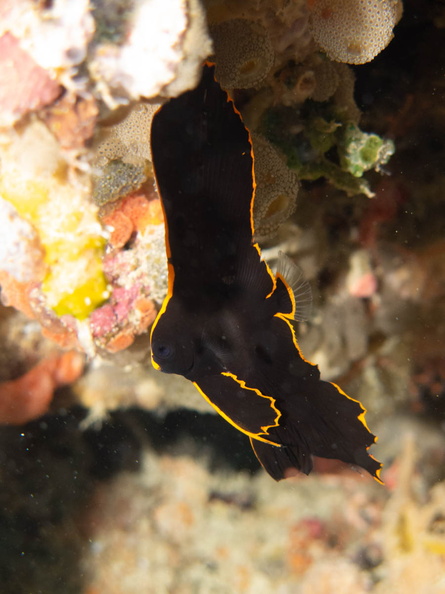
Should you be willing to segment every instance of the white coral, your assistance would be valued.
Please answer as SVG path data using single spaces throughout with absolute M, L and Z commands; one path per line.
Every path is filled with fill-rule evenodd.
M 6 14 L 0 26 L 0 31 L 11 31 L 20 41 L 22 48 L 27 51 L 38 64 L 44 68 L 52 70 L 56 75 L 58 70 L 68 69 L 80 63 L 86 58 L 88 45 L 95 31 L 94 20 L 90 12 L 89 0 L 55 0 L 50 3 L 50 7 L 44 9 L 37 3 L 27 0 L 16 0 L 12 5 L 7 7 Z
M 210 38 L 208 37 L 204 12 L 199 0 L 139 0 L 135 9 L 127 38 L 122 46 L 102 43 L 96 48 L 94 60 L 90 67 L 96 79 L 106 84 L 113 90 L 123 91 L 125 95 L 133 99 L 154 97 L 160 95 L 169 97 L 178 95 L 195 87 L 199 80 L 203 60 L 209 56 L 212 50 Z
M 43 251 L 36 232 L 32 225 L 20 217 L 17 211 L 12 204 L 0 197 L 0 227 L 2 239 L 0 243 L 0 269 L 5 272 L 11 275 L 20 282 L 27 282 L 41 279 L 44 270 L 43 261 Z

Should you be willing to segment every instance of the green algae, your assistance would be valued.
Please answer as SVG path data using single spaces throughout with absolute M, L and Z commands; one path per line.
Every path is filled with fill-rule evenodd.
M 383 139 L 376 134 L 363 132 L 358 126 L 345 119 L 341 112 L 333 102 L 320 103 L 308 100 L 301 108 L 278 106 L 270 108 L 264 115 L 260 125 L 260 132 L 286 155 L 288 166 L 297 173 L 300 179 L 316 180 L 324 177 L 337 188 L 343 190 L 350 195 L 364 194 L 369 197 L 373 194 L 368 182 L 363 176 L 365 172 L 372 170 L 380 171 L 395 151 L 394 143 L 390 140 Z

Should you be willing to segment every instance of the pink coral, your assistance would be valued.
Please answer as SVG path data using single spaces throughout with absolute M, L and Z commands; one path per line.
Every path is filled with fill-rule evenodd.
M 144 331 L 154 320 L 157 311 L 152 301 L 143 295 L 144 288 L 135 285 L 127 289 L 123 287 L 115 287 L 109 302 L 93 312 L 90 318 L 90 326 L 93 337 L 105 348 L 112 353 L 128 347 L 134 340 L 135 335 Z
M 93 337 L 97 337 L 106 334 L 110 333 L 113 329 L 116 322 L 116 318 L 113 307 L 111 303 L 107 303 L 93 312 L 90 317 L 90 326 L 92 333 Z
M 37 418 L 47 412 L 54 395 L 55 388 L 74 382 L 81 375 L 84 365 L 84 357 L 76 351 L 70 351 L 48 357 L 42 360 L 29 371 L 17 379 L 4 382 L 0 384 L 0 424 L 21 425 Z
M 2 83 L 0 87 L 0 111 L 1 115 L 0 124 L 4 126 L 10 125 L 26 113 L 36 110 L 54 101 L 61 92 L 61 87 L 55 80 L 51 79 L 47 72 L 33 60 L 29 54 L 21 48 L 18 40 L 9 33 L 5 33 L 0 39 L 0 79 Z

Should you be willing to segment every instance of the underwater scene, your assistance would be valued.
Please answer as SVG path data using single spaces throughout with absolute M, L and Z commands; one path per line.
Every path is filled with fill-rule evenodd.
M 445 594 L 445 3 L 439 0 L 2 0 L 0 7 L 0 594 Z

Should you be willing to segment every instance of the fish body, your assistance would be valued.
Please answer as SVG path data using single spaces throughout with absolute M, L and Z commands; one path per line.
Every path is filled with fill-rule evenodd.
M 253 242 L 253 213 L 254 190 L 253 157 L 250 137 L 233 103 L 215 80 L 212 66 L 205 66 L 199 87 L 167 102 L 153 118 L 151 137 L 154 170 L 165 216 L 169 282 L 168 293 L 151 331 L 152 365 L 165 372 L 182 375 L 194 383 L 205 399 L 229 422 L 249 437 L 258 459 L 273 478 L 280 481 L 291 467 L 308 474 L 312 468 L 312 455 L 336 459 L 361 466 L 377 479 L 381 465 L 367 451 L 376 440 L 364 421 L 365 410 L 359 402 L 349 397 L 336 385 L 322 380 L 317 366 L 305 360 L 299 348 L 295 331 L 296 302 L 293 292 L 283 275 L 274 275 L 262 259 L 258 245 Z

